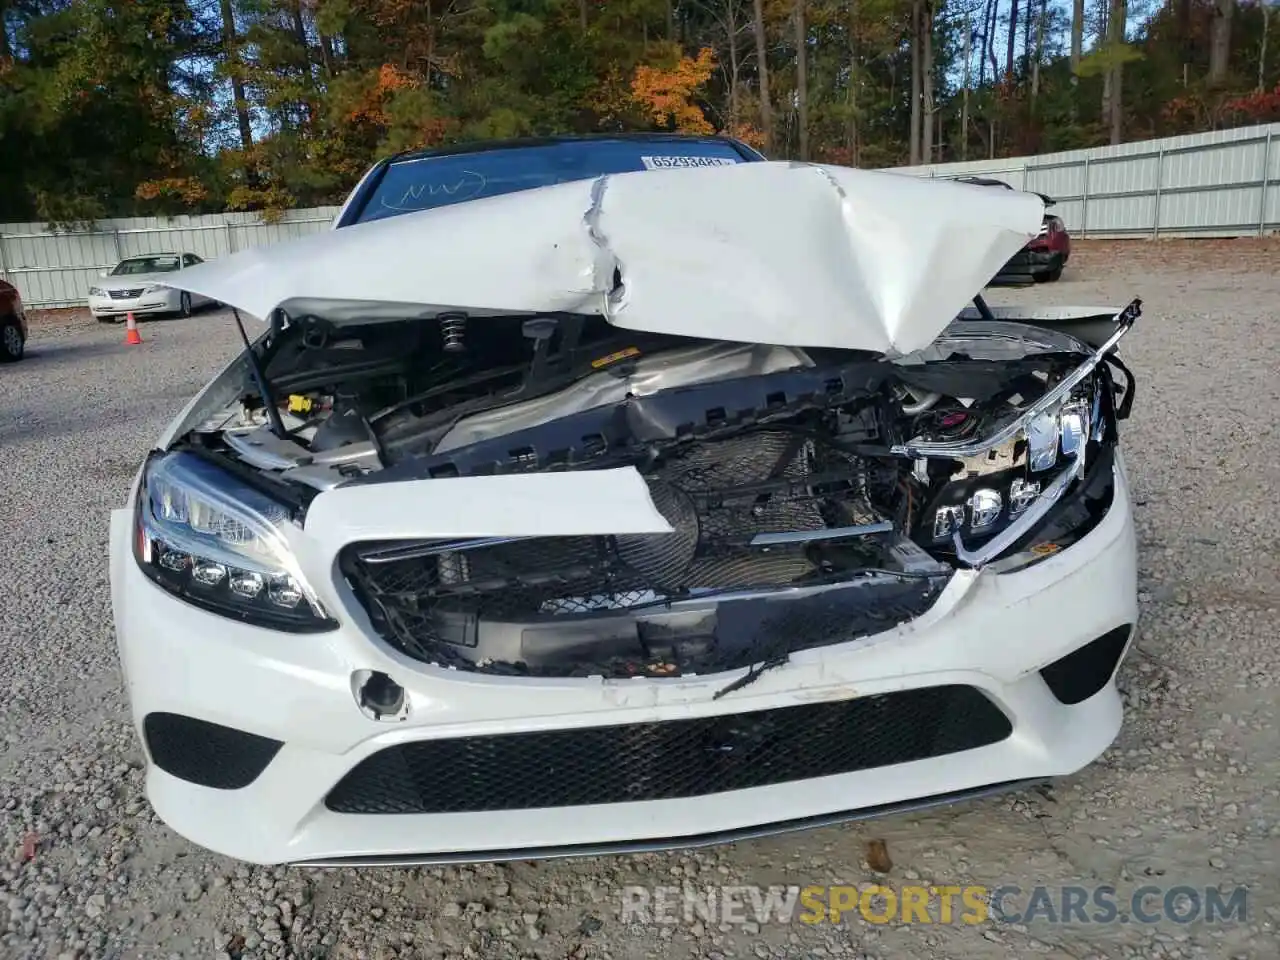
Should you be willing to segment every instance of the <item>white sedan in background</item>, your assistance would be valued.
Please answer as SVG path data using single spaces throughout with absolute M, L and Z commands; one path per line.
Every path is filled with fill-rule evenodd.
M 157 253 L 124 259 L 89 288 L 88 305 L 94 317 L 102 322 L 122 320 L 128 314 L 178 314 L 184 317 L 190 316 L 194 309 L 213 303 L 211 299 L 166 285 L 173 279 L 169 275 L 204 262 L 193 253 Z

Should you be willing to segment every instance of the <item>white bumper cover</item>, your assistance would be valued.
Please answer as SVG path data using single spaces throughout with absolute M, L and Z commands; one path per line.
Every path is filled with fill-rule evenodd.
M 88 298 L 88 306 L 93 316 L 114 316 L 128 313 L 141 314 L 176 312 L 180 310 L 181 291 L 174 288 L 163 288 L 134 297 L 118 299 L 107 295 L 99 296 L 91 294 Z
M 440 670 L 405 657 L 379 640 L 358 603 L 332 571 L 312 581 L 342 626 L 328 634 L 292 635 L 256 628 L 203 611 L 165 593 L 138 570 L 131 551 L 132 508 L 112 513 L 111 580 L 120 655 L 136 725 L 156 711 L 186 715 L 284 742 L 276 757 L 249 786 L 229 791 L 197 786 L 149 766 L 147 795 L 164 822 L 196 843 L 239 859 L 262 863 L 385 857 L 393 859 L 645 842 L 676 845 L 680 839 L 968 790 L 999 782 L 1069 774 L 1091 762 L 1112 742 L 1121 724 L 1121 704 L 1113 682 L 1082 703 L 1066 707 L 1053 696 L 1038 670 L 1109 631 L 1137 622 L 1135 537 L 1123 467 L 1117 466 L 1114 504 L 1102 522 L 1079 543 L 1020 572 L 959 572 L 932 609 L 912 622 L 863 640 L 800 652 L 750 685 L 715 701 L 712 696 L 740 673 L 662 680 L 522 679 Z M 332 813 L 323 802 L 330 789 L 361 760 L 388 746 L 420 740 L 691 718 L 845 699 L 945 684 L 977 686 L 1007 714 L 1013 732 L 999 743 L 948 755 L 844 774 L 681 799 L 480 813 L 360 815 Z M 362 714 L 353 696 L 352 673 L 365 670 L 385 671 L 408 691 L 409 717 L 400 723 L 378 722 Z M 326 551 L 317 544 L 309 568 Z

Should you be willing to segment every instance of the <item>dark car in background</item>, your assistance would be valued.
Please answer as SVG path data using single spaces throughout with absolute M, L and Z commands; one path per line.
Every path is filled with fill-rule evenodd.
M 1022 285 L 1038 282 L 1053 282 L 1060 279 L 1064 268 L 1070 257 L 1071 245 L 1069 234 L 1062 219 L 1047 210 L 1057 202 L 1046 194 L 1037 194 L 1043 200 L 1046 210 L 1039 234 L 1011 259 L 994 279 L 992 284 L 1005 285 Z M 960 182 L 1008 190 L 1015 189 L 1003 181 L 989 178 L 969 177 L 960 178 Z
M 21 296 L 15 287 L 4 280 L 0 280 L 0 362 L 13 362 L 23 358 L 28 330 Z

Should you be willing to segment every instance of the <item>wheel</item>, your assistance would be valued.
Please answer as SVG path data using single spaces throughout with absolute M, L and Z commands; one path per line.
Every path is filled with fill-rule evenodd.
M 23 358 L 25 346 L 25 338 L 16 320 L 10 318 L 0 322 L 0 362 L 15 362 Z
M 180 292 L 180 315 L 185 318 L 192 317 L 192 305 L 190 292 L 185 291 Z
M 1061 279 L 1064 267 L 1064 260 L 1058 259 L 1056 263 L 1048 270 L 1044 272 L 1035 274 L 1034 279 L 1036 283 L 1052 282 L 1056 282 Z

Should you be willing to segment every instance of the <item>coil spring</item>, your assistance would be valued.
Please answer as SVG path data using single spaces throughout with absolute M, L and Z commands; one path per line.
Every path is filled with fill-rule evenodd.
M 439 319 L 444 345 L 444 351 L 449 352 L 461 352 L 466 349 L 465 338 L 467 318 L 465 314 L 442 315 Z

